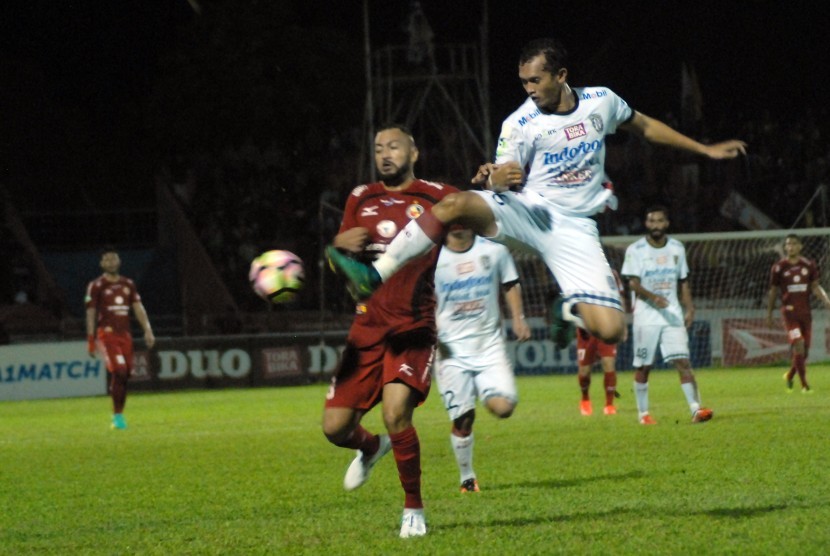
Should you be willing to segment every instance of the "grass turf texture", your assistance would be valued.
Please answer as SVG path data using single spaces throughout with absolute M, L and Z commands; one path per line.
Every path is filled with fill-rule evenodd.
M 654 372 L 651 379 L 652 414 L 658 426 L 638 426 L 630 373 L 619 374 L 619 415 L 602 416 L 602 377 L 595 373 L 592 391 L 595 412 L 591 418 L 578 414 L 579 392 L 575 376 L 520 377 L 521 402 L 513 418 L 501 422 L 479 409 L 475 432 L 475 465 L 482 493 L 460 495 L 457 469 L 449 444 L 449 422 L 435 391 L 415 416 L 422 447 L 423 485 L 429 531 L 424 539 L 397 539 L 403 496 L 391 454 L 376 466 L 369 484 L 349 494 L 342 489 L 342 476 L 354 453 L 328 445 L 318 427 L 326 385 L 273 389 L 207 391 L 131 395 L 127 408 L 128 431 L 109 431 L 108 399 L 92 398 L 0 403 L 0 554 L 544 554 L 820 554 L 830 548 L 830 488 L 826 475 L 830 464 L 830 383 L 827 366 L 811 365 L 814 395 L 785 394 L 781 368 L 697 371 L 704 402 L 716 411 L 712 422 L 693 426 L 675 372 Z M 380 431 L 380 414 L 377 408 L 363 421 L 370 430 Z

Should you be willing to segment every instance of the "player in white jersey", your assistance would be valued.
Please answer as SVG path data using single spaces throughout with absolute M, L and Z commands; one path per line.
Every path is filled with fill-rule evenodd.
M 691 290 L 688 281 L 689 270 L 684 246 L 681 242 L 665 235 L 669 226 L 668 211 L 663 205 L 647 208 L 645 223 L 647 235 L 627 247 L 621 272 L 628 280 L 633 299 L 633 341 L 635 376 L 634 388 L 640 424 L 652 425 L 657 423 L 649 414 L 648 391 L 648 378 L 658 346 L 664 361 L 671 361 L 679 372 L 681 387 L 690 408 L 693 424 L 710 420 L 714 412 L 701 406 L 697 382 L 691 366 L 687 328 L 693 324 L 694 312 Z
M 715 159 L 729 159 L 745 153 L 746 143 L 736 139 L 706 146 L 631 108 L 611 90 L 602 87 L 572 88 L 567 82 L 567 54 L 560 44 L 552 39 L 538 39 L 526 45 L 519 57 L 519 78 L 529 98 L 504 122 L 498 142 L 496 162 L 482 165 L 472 182 L 486 185 L 488 191 L 466 191 L 449 195 L 406 227 L 371 266 L 363 265 L 330 248 L 326 250 L 332 263 L 346 275 L 359 295 L 367 296 L 408 261 L 423 254 L 440 244 L 449 224 L 457 222 L 473 229 L 477 233 L 501 243 L 537 251 L 551 270 L 564 293 L 563 316 L 605 342 L 616 343 L 623 338 L 626 323 L 612 274 L 600 244 L 597 226 L 590 216 L 616 204 L 612 192 L 604 186 L 605 137 L 619 129 L 636 133 L 653 143 L 674 147 Z M 519 193 L 507 190 L 526 184 Z M 525 181 L 525 167 L 530 169 Z
M 479 492 L 479 487 L 472 463 L 474 442 L 473 427 L 477 397 L 491 413 L 500 418 L 507 418 L 512 414 L 518 399 L 512 364 L 507 353 L 498 294 L 502 290 L 512 318 L 513 331 L 518 341 L 530 339 L 530 329 L 523 314 L 521 292 L 518 275 L 512 257 L 506 247 L 476 236 L 470 229 L 458 227 L 449 232 L 439 257 L 435 273 L 435 288 L 437 301 L 436 320 L 438 332 L 438 348 L 434 372 L 444 405 L 453 424 L 450 439 L 460 472 L 461 492 Z

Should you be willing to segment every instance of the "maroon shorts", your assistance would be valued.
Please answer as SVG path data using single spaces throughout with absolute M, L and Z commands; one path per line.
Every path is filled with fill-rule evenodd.
M 592 365 L 604 357 L 616 357 L 617 352 L 617 348 L 616 344 L 608 344 L 589 334 L 581 328 L 577 328 L 577 350 L 578 366 L 585 366 Z
M 805 349 L 809 348 L 811 344 L 812 321 L 811 317 L 800 316 L 790 312 L 784 311 L 782 312 L 785 329 L 787 330 L 788 341 L 792 345 L 802 338 L 804 341 Z
M 96 344 L 98 352 L 103 356 L 107 370 L 111 373 L 121 371 L 131 371 L 133 367 L 133 342 L 130 333 L 99 332 Z
M 375 345 L 359 348 L 348 341 L 326 397 L 325 407 L 345 407 L 367 411 L 381 401 L 384 384 L 396 381 L 405 383 L 422 395 L 419 405 L 425 400 L 430 389 L 431 381 L 430 371 L 435 347 L 435 333 L 428 329 L 418 329 L 391 337 Z

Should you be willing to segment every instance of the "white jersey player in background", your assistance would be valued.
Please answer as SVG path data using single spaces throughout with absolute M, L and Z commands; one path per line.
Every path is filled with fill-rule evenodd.
M 451 194 L 413 221 L 390 244 L 386 252 L 369 266 L 332 251 L 330 258 L 361 295 L 367 296 L 408 261 L 441 244 L 449 224 L 457 222 L 497 242 L 536 251 L 544 260 L 562 289 L 564 318 L 580 326 L 603 341 L 616 344 L 624 337 L 625 319 L 615 282 L 599 241 L 597 225 L 590 217 L 614 205 L 613 193 L 604 186 L 605 137 L 619 129 L 634 132 L 650 142 L 696 153 L 714 159 L 731 159 L 745 152 L 746 143 L 736 139 L 706 146 L 678 132 L 663 123 L 634 110 L 610 89 L 599 87 L 573 88 L 568 84 L 567 53 L 555 39 L 537 39 L 526 45 L 519 56 L 518 77 L 529 98 L 504 121 L 498 143 L 495 163 L 481 165 L 472 183 L 486 184 L 488 191 L 467 191 Z M 560 315 L 554 315 L 554 325 L 562 325 Z M 506 191 L 525 184 L 520 192 Z
M 450 231 L 440 254 L 435 273 L 435 287 L 437 302 L 436 317 L 438 345 L 434 374 L 445 407 L 453 424 L 450 439 L 460 472 L 461 492 L 479 492 L 479 487 L 472 463 L 474 442 L 473 427 L 477 397 L 494 416 L 507 419 L 513 412 L 518 400 L 512 363 L 508 355 L 502 324 L 499 295 L 502 290 L 511 314 L 513 331 L 518 341 L 530 339 L 530 330 L 524 316 L 519 279 L 512 257 L 506 247 L 476 236 L 470 229 L 458 227 Z
M 621 274 L 628 279 L 633 299 L 633 343 L 635 375 L 634 388 L 640 424 L 652 425 L 657 423 L 649 414 L 648 379 L 658 347 L 665 362 L 671 361 L 679 372 L 681 387 L 690 408 L 693 423 L 705 422 L 712 418 L 713 412 L 709 409 L 701 407 L 698 386 L 691 366 L 687 328 L 693 324 L 694 313 L 685 248 L 681 242 L 665 235 L 669 226 L 668 211 L 663 205 L 647 208 L 645 223 L 647 235 L 627 247 Z

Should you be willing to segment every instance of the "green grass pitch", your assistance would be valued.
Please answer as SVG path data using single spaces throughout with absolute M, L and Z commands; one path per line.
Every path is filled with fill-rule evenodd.
M 131 395 L 127 407 L 128 431 L 109 431 L 109 401 L 104 397 L 0 403 L 0 554 L 453 554 L 827 554 L 830 547 L 830 366 L 810 365 L 814 395 L 785 394 L 781 368 L 698 370 L 703 401 L 716 412 L 712 422 L 693 426 L 674 371 L 652 373 L 651 385 L 652 414 L 659 424 L 653 427 L 638 426 L 630 372 L 619 374 L 619 415 L 602 415 L 602 375 L 593 375 L 594 416 L 582 417 L 578 410 L 579 393 L 575 376 L 520 377 L 520 405 L 512 418 L 501 422 L 479 409 L 475 432 L 475 465 L 482 493 L 460 495 L 457 468 L 449 446 L 449 422 L 435 390 L 415 416 L 422 447 L 423 486 L 429 533 L 418 539 L 397 539 L 403 498 L 392 456 L 380 461 L 367 485 L 349 494 L 342 489 L 342 476 L 354 453 L 329 445 L 319 430 L 326 385 L 267 389 L 207 391 Z M 371 431 L 381 430 L 377 408 L 363 421 Z

